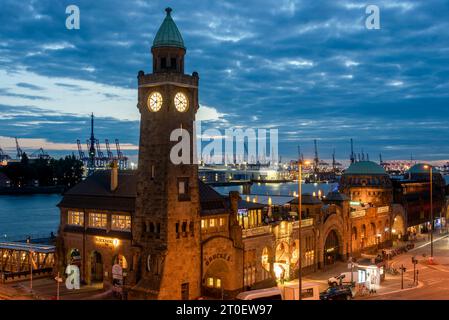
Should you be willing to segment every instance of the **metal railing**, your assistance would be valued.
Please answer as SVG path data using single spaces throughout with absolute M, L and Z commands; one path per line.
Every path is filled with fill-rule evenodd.
M 0 242 L 26 242 L 30 238 L 31 242 L 45 239 L 50 239 L 56 237 L 56 233 L 39 233 L 37 234 L 26 234 L 9 236 L 6 234 L 0 234 Z

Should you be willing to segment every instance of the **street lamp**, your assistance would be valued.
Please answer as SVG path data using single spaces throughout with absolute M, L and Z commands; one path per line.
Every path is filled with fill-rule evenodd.
M 433 167 L 430 165 L 424 165 L 424 169 L 429 169 L 430 179 L 430 209 L 431 227 L 431 231 L 430 236 L 431 242 L 430 244 L 431 252 L 429 260 L 432 261 L 433 259 L 433 236 L 434 226 L 433 207 Z
M 299 294 L 298 296 L 300 301 L 302 298 L 302 255 L 301 240 L 302 218 L 302 171 L 303 161 L 300 159 L 298 159 L 298 220 L 298 225 L 299 229 L 298 234 L 299 241 L 298 246 L 298 251 L 299 255 L 298 259 L 299 273 L 298 277 L 299 279 Z M 308 165 L 310 162 L 305 160 L 304 164 Z

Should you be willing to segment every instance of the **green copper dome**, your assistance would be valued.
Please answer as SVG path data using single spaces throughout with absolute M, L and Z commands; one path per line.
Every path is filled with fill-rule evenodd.
M 182 36 L 177 27 L 171 16 L 172 8 L 166 8 L 165 10 L 167 14 L 157 33 L 153 42 L 153 47 L 172 47 L 185 48 Z
M 387 174 L 383 167 L 371 161 L 361 161 L 351 164 L 349 167 L 344 173 L 345 175 L 349 175 L 353 174 L 357 175 L 383 175 Z
M 434 167 L 433 167 L 430 165 L 422 163 L 418 163 L 420 164 L 416 164 L 410 168 L 407 172 L 407 174 L 429 174 L 430 172 L 429 167 L 432 167 L 432 172 L 435 173 L 439 173 L 439 170 Z

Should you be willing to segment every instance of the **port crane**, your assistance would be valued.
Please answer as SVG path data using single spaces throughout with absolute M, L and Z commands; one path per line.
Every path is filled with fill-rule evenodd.
M 22 159 L 23 153 L 22 149 L 20 147 L 17 137 L 15 137 L 16 148 L 17 152 L 17 159 Z
M 113 160 L 114 157 L 112 152 L 111 152 L 109 140 L 107 139 L 105 139 L 105 143 L 107 152 L 107 156 L 109 161 Z
M 352 164 L 356 162 L 356 157 L 354 153 L 353 139 L 351 137 L 350 141 L 351 147 L 350 162 Z
M 2 148 L 0 148 L 0 161 L 6 161 L 11 159 L 11 157 L 4 152 Z
M 128 158 L 124 156 L 124 155 L 121 150 L 120 146 L 119 141 L 118 139 L 115 139 L 117 154 L 118 161 L 119 165 L 119 168 L 123 169 L 127 168 L 128 164 Z
M 108 167 L 114 160 L 118 160 L 119 165 L 120 169 L 127 169 L 128 165 L 128 159 L 123 153 L 120 148 L 119 140 L 115 138 L 115 142 L 117 150 L 117 156 L 115 156 L 111 149 L 109 139 L 105 139 L 106 154 L 103 150 L 99 139 L 96 139 L 94 133 L 94 117 L 92 113 L 90 124 L 90 138 L 86 140 L 86 145 L 87 151 L 83 150 L 81 140 L 77 139 L 77 143 L 79 158 L 83 163 L 84 167 L 88 168 L 89 175 L 98 169 L 104 169 Z

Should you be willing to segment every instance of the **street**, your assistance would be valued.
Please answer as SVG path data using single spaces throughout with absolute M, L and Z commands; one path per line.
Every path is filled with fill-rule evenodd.
M 416 243 L 415 248 L 399 255 L 388 261 L 389 265 L 395 268 L 399 271 L 399 275 L 392 275 L 387 273 L 385 279 L 376 291 L 376 293 L 363 295 L 357 294 L 354 299 L 357 300 L 436 300 L 440 299 L 449 300 L 449 236 L 435 234 L 434 239 L 434 265 L 428 264 L 430 252 L 430 241 L 425 240 Z M 307 282 L 319 284 L 321 292 L 328 287 L 327 279 L 344 272 L 348 272 L 347 263 L 340 262 L 328 270 L 322 271 L 303 277 L 303 283 Z M 414 277 L 412 257 L 418 260 L 416 267 L 418 274 L 418 282 L 414 285 Z M 403 265 L 405 268 L 403 289 L 401 289 L 401 278 L 400 269 Z
M 435 236 L 434 247 L 434 257 L 435 265 L 428 265 L 428 259 L 430 252 L 430 242 L 420 244 L 415 248 L 394 258 L 392 265 L 399 270 L 402 264 L 407 270 L 404 275 L 404 288 L 408 288 L 413 282 L 413 269 L 412 259 L 413 255 L 418 261 L 417 267 L 420 286 L 409 290 L 400 290 L 400 275 L 394 277 L 393 281 L 398 283 L 398 289 L 390 293 L 385 293 L 364 298 L 365 299 L 396 300 L 449 300 L 449 236 L 440 237 Z

